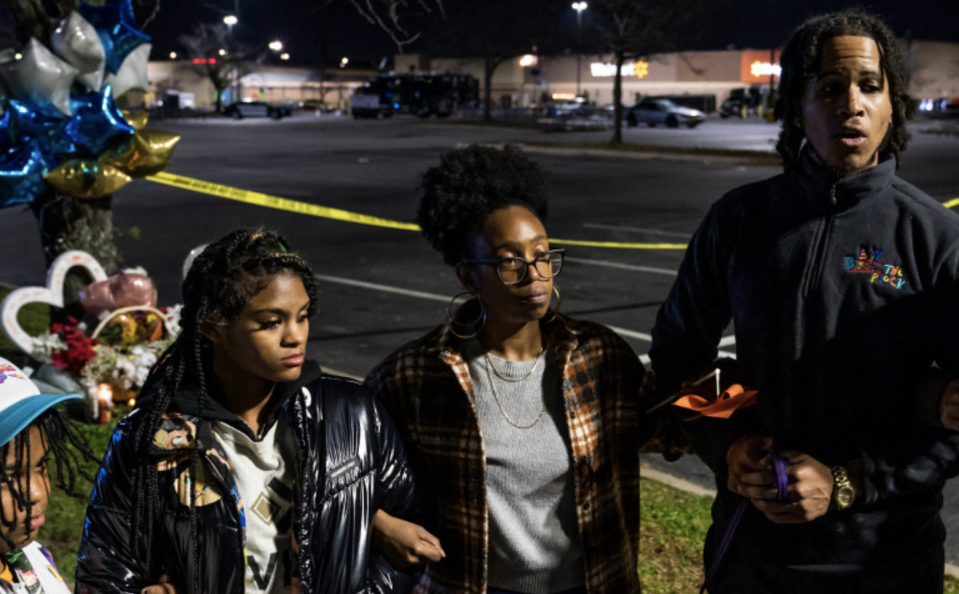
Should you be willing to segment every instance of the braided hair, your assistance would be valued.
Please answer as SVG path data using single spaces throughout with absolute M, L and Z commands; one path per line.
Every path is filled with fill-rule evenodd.
M 71 496 L 80 499 L 86 499 L 89 493 L 78 489 L 79 478 L 83 478 L 90 485 L 94 479 L 83 466 L 84 462 L 96 464 L 99 460 L 92 452 L 87 442 L 72 423 L 68 421 L 54 408 L 46 411 L 29 426 L 0 448 L 0 460 L 5 462 L 12 451 L 14 460 L 13 471 L 8 470 L 5 463 L 0 463 L 0 482 L 6 485 L 14 507 L 9 517 L 7 505 L 0 505 L 0 523 L 4 529 L 0 531 L 0 537 L 11 551 L 25 543 L 15 543 L 8 536 L 8 532 L 17 529 L 17 510 L 25 513 L 28 532 L 31 528 L 32 512 L 35 497 L 31 495 L 30 473 L 40 464 L 47 465 L 50 459 L 55 470 L 56 486 Z M 43 447 L 40 452 L 34 452 L 29 437 L 31 427 L 39 428 Z
M 209 396 L 208 375 L 211 371 L 211 342 L 200 332 L 204 323 L 229 324 L 240 315 L 251 298 L 266 288 L 277 275 L 293 275 L 302 281 L 310 300 L 308 315 L 313 315 L 316 302 L 316 284 L 312 269 L 304 259 L 290 250 L 287 242 L 276 233 L 260 230 L 237 230 L 208 246 L 195 259 L 184 281 L 182 292 L 181 333 L 151 371 L 141 392 L 141 414 L 146 415 L 133 433 L 137 455 L 133 478 L 134 501 L 133 533 L 141 536 L 136 551 L 150 568 L 152 551 L 153 529 L 161 510 L 157 465 L 147 454 L 173 397 L 188 385 L 196 396 L 197 409 L 202 417 Z M 199 452 L 194 448 L 189 459 L 191 540 L 193 553 L 193 592 L 200 592 L 200 559 L 196 515 L 196 483 Z
M 893 155 L 899 161 L 901 154 L 906 148 L 909 137 L 905 123 L 914 115 L 915 107 L 908 95 L 908 77 L 903 58 L 894 34 L 879 18 L 861 9 L 850 9 L 811 18 L 798 27 L 782 52 L 780 62 L 782 66 L 780 93 L 774 112 L 775 119 L 783 122 L 776 148 L 786 169 L 797 168 L 805 135 L 801 127 L 794 124 L 802 117 L 802 98 L 807 86 L 818 75 L 823 45 L 827 40 L 841 36 L 859 36 L 874 39 L 879 50 L 881 71 L 885 75 L 892 107 L 892 125 L 888 136 L 880 150 L 880 159 Z
M 442 256 L 448 265 L 455 266 L 466 254 L 471 237 L 481 229 L 488 215 L 498 209 L 516 205 L 525 207 L 542 221 L 547 215 L 547 201 L 544 175 L 538 164 L 514 146 L 506 146 L 503 150 L 473 144 L 463 149 L 452 150 L 442 156 L 440 165 L 429 169 L 423 174 L 420 188 L 423 192 L 416 220 L 426 238 Z

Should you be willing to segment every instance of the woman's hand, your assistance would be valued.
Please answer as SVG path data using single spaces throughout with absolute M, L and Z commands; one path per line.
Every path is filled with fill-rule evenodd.
M 397 569 L 404 569 L 417 564 L 439 561 L 446 556 L 441 547 L 439 539 L 420 526 L 392 516 L 382 510 L 378 510 L 375 515 L 373 521 L 372 543 L 375 549 L 384 556 Z
M 177 594 L 176 588 L 171 584 L 168 576 L 165 574 L 160 577 L 159 584 L 147 587 L 141 590 L 141 594 Z

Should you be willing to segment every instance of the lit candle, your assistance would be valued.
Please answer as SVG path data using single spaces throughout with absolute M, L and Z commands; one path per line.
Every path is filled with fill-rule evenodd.
M 110 423 L 112 403 L 112 387 L 106 383 L 102 383 L 98 385 L 97 394 L 98 414 L 96 420 L 99 424 L 106 424 Z

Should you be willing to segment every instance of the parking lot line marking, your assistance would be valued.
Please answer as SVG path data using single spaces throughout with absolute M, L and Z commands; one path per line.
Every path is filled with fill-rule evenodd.
M 598 266 L 641 272 L 647 272 L 672 276 L 676 276 L 677 272 L 673 270 L 637 265 L 600 260 L 596 260 L 576 257 L 565 257 L 566 262 L 581 263 Z
M 559 244 L 568 245 L 591 247 L 618 248 L 623 249 L 644 249 L 667 250 L 685 250 L 688 245 L 677 243 L 634 243 L 606 242 L 575 240 L 571 240 L 555 238 L 550 238 L 550 242 Z
M 237 201 L 249 204 L 301 214 L 366 225 L 412 231 L 421 230 L 416 224 L 396 221 L 269 195 L 164 172 L 144 178 L 149 181 L 200 193 Z M 628 243 L 606 242 L 552 238 L 551 241 L 558 244 L 608 248 L 629 249 L 686 250 L 686 244 L 654 243 Z
M 950 209 L 958 205 L 959 205 L 959 198 L 956 198 L 951 200 L 944 203 L 945 208 L 950 208 Z
M 587 228 L 604 230 L 621 231 L 661 235 L 679 237 L 687 239 L 691 236 L 687 233 L 672 231 L 626 226 L 609 225 L 593 223 L 585 223 L 581 226 Z
M 448 303 L 451 297 L 437 294 L 405 289 L 391 286 L 345 278 L 318 274 L 314 274 L 316 279 L 322 281 L 391 293 L 412 297 Z

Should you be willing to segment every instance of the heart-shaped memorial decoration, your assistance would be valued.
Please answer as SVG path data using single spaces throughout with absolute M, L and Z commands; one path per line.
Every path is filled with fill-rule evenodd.
M 55 259 L 47 273 L 46 287 L 24 287 L 11 292 L 0 305 L 0 325 L 9 338 L 26 353 L 33 353 L 33 343 L 30 335 L 22 329 L 18 321 L 18 312 L 26 304 L 35 302 L 44 303 L 60 308 L 64 306 L 63 295 L 63 285 L 68 271 L 75 267 L 85 268 L 96 281 L 107 280 L 107 275 L 99 263 L 91 254 L 81 251 L 74 250 L 63 253 Z

